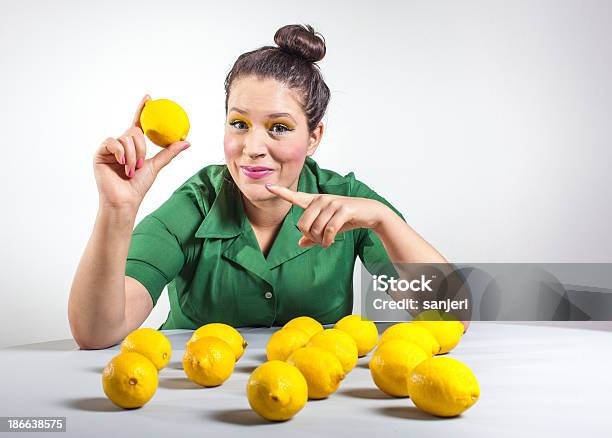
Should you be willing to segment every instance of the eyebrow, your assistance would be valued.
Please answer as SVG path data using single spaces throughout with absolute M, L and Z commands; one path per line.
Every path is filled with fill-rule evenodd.
M 288 117 L 295 121 L 295 119 L 288 113 L 272 113 L 267 116 L 271 118 L 276 117 Z M 240 113 L 244 115 L 248 115 L 248 112 L 244 110 L 240 109 L 236 107 L 232 107 L 229 111 L 235 111 Z

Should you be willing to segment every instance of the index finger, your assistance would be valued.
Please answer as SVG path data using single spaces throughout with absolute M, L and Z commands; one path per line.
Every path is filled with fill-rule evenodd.
M 151 98 L 148 94 L 143 97 L 143 98 L 139 104 L 132 123 L 132 126 L 141 128 L 140 120 L 140 116 L 143 109 L 145 105 L 148 100 L 151 100 Z
M 297 205 L 302 208 L 307 208 L 315 197 L 315 195 L 309 193 L 294 191 L 282 186 L 280 186 L 269 184 L 265 184 L 266 188 L 271 192 L 288 201 L 292 203 Z

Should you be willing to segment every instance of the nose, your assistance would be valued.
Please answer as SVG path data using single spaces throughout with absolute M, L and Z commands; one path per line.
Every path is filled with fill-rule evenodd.
M 249 134 L 246 137 L 243 150 L 244 154 L 249 156 L 251 159 L 255 158 L 266 157 L 268 149 L 266 139 L 267 141 L 265 129 L 259 129 L 253 128 Z

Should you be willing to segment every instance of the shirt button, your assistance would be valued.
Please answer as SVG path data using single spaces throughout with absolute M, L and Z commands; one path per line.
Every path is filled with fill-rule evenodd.
M 266 299 L 271 299 L 273 295 L 272 292 L 268 291 L 264 294 L 264 295 Z

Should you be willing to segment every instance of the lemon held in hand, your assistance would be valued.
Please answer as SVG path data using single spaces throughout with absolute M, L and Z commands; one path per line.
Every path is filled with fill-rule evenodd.
M 358 356 L 362 357 L 368 354 L 376 345 L 378 341 L 378 331 L 376 325 L 371 321 L 361 317 L 360 315 L 348 315 L 339 320 L 333 327 L 347 333 L 355 340 L 358 350 Z
M 378 388 L 387 394 L 396 397 L 405 397 L 409 396 L 408 385 L 409 374 L 416 365 L 431 357 L 414 343 L 401 339 L 393 339 L 382 344 L 375 350 L 369 363 L 369 368 L 373 379 Z
M 122 408 L 128 409 L 141 407 L 149 401 L 153 396 L 158 386 L 158 371 L 154 364 L 144 356 L 138 353 L 132 352 L 124 352 L 114 357 L 105 367 L 102 374 L 102 381 L 104 393 L 114 404 Z
M 345 376 L 341 363 L 333 354 L 326 350 L 316 347 L 305 347 L 297 350 L 292 353 L 287 360 L 288 363 L 297 367 L 306 379 L 308 387 L 308 395 L 310 399 L 322 399 L 327 397 L 336 391 Z
M 288 420 L 301 410 L 306 403 L 308 396 L 307 382 L 299 369 L 283 361 L 273 360 L 265 363 L 256 368 L 251 375 L 247 383 L 247 398 L 252 409 L 264 418 L 274 421 L 281 421 Z
M 268 342 L 266 349 L 267 360 L 280 360 L 284 361 L 296 350 L 306 345 L 310 338 L 310 336 L 303 331 L 295 328 L 287 327 L 289 328 L 283 328 L 273 333 Z
M 380 345 L 389 340 L 396 339 L 402 339 L 413 342 L 423 349 L 430 357 L 439 353 L 441 348 L 440 345 L 432 333 L 422 326 L 411 322 L 404 322 L 392 325 L 385 330 L 381 336 L 379 344 Z
M 415 367 L 410 374 L 408 382 L 408 389 L 412 400 L 419 409 L 434 415 L 444 417 L 457 416 L 476 403 L 480 395 L 480 391 L 478 383 L 470 368 L 461 362 L 450 357 L 432 357 L 422 362 Z
M 175 142 L 185 140 L 188 134 L 190 127 L 188 116 L 181 106 L 171 100 L 165 99 L 147 100 L 140 116 L 140 123 L 143 131 L 148 138 L 158 146 L 165 147 Z
M 285 324 L 282 328 L 296 328 L 301 330 L 307 333 L 311 337 L 316 334 L 324 330 L 323 326 L 315 319 L 307 316 L 301 316 L 292 319 Z
M 183 368 L 188 378 L 192 381 L 202 386 L 211 387 L 220 385 L 229 378 L 234 369 L 236 360 L 234 352 L 226 342 L 218 338 L 210 336 L 205 336 L 187 344 L 183 359 Z
M 150 360 L 156 366 L 157 370 L 161 370 L 167 365 L 170 360 L 172 351 L 170 342 L 166 336 L 160 331 L 150 328 L 141 328 L 132 332 L 125 338 L 121 344 L 121 352 L 134 352 L 142 354 Z
M 234 328 L 226 324 L 220 323 L 209 323 L 197 329 L 187 343 L 188 344 L 206 336 L 216 337 L 226 342 L 231 347 L 234 352 L 236 361 L 238 361 L 243 354 L 247 345 L 247 343 L 239 332 Z
M 357 350 L 357 346 L 354 340 L 346 333 L 340 330 L 332 328 L 318 333 L 312 337 L 307 345 L 309 347 L 320 347 L 334 354 L 339 360 L 342 365 L 345 374 L 350 372 L 355 366 L 358 359 Z

